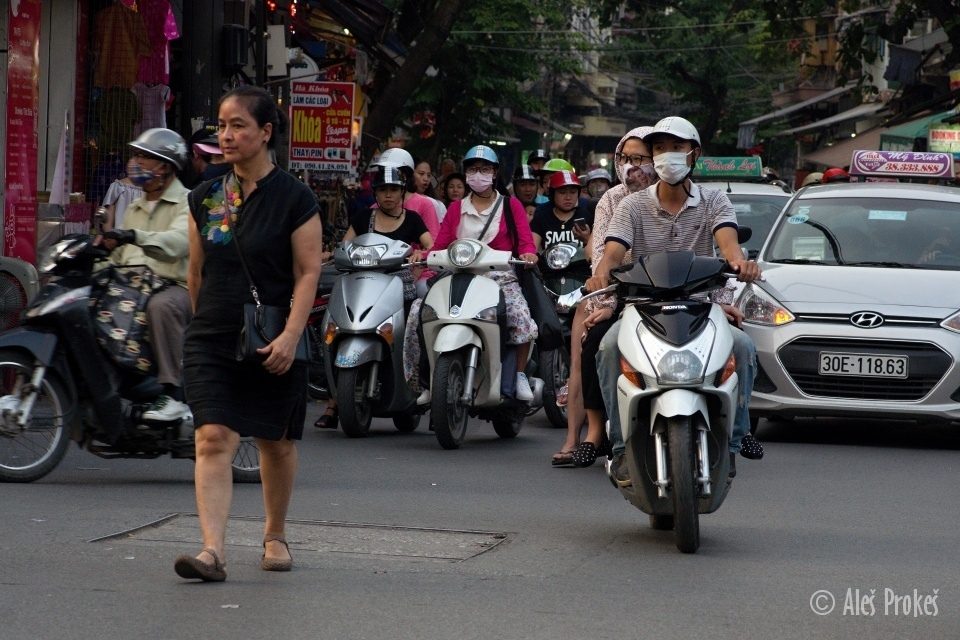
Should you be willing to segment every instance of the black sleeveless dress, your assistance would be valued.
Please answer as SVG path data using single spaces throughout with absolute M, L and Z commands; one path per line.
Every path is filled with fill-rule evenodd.
M 226 180 L 219 178 L 202 183 L 191 192 L 189 201 L 192 217 L 201 235 L 205 257 L 196 311 L 186 332 L 184 351 L 185 395 L 197 425 L 222 424 L 242 435 L 272 440 L 301 439 L 306 412 L 307 365 L 295 363 L 285 375 L 273 375 L 257 363 L 236 362 L 235 356 L 244 303 L 253 301 L 235 244 L 238 239 L 262 302 L 269 305 L 286 306 L 290 304 L 294 283 L 291 237 L 294 230 L 318 214 L 318 205 L 312 191 L 291 175 L 277 167 L 257 183 L 257 188 L 236 212 L 236 220 L 227 225 L 221 225 L 217 203 L 223 201 Z

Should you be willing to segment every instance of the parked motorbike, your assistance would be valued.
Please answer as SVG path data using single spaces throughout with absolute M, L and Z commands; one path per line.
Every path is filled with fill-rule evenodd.
M 404 379 L 402 344 L 406 320 L 403 285 L 399 272 L 409 265 L 405 262 L 414 250 L 410 245 L 375 233 L 367 233 L 356 237 L 347 245 L 334 251 L 334 262 L 338 270 L 345 272 L 335 283 L 329 302 L 325 321 L 324 342 L 330 356 L 327 362 L 328 378 L 333 384 L 342 430 L 350 437 L 366 437 L 373 416 L 391 417 L 398 431 L 407 432 L 415 430 L 421 421 L 415 398 Z
M 537 351 L 534 356 L 537 363 L 537 375 L 544 380 L 543 409 L 551 425 L 558 429 L 567 427 L 566 408 L 557 406 L 556 402 L 557 394 L 569 378 L 570 364 L 571 335 L 574 312 L 572 308 L 558 305 L 557 310 L 563 329 L 563 347 L 549 351 Z M 557 243 L 547 248 L 542 255 L 547 268 L 543 271 L 544 283 L 548 291 L 557 297 L 579 290 L 590 276 L 590 265 L 582 246 L 574 243 Z
M 626 450 L 625 459 L 633 485 L 619 488 L 623 497 L 649 516 L 654 529 L 673 529 L 677 548 L 684 553 L 695 553 L 699 546 L 699 515 L 718 510 L 730 487 L 728 445 L 736 409 L 738 383 L 732 351 L 733 337 L 721 306 L 690 298 L 694 294 L 725 286 L 727 280 L 734 276 L 723 259 L 696 256 L 692 251 L 650 254 L 635 264 L 613 271 L 616 283 L 601 291 L 617 290 L 627 304 L 622 316 L 618 338 L 622 374 L 617 381 L 618 405 Z
M 53 246 L 38 270 L 48 280 L 23 315 L 23 325 L 0 334 L 0 482 L 32 482 L 51 472 L 64 457 L 70 439 L 101 458 L 154 458 L 168 454 L 174 458 L 195 459 L 195 449 L 192 415 L 177 422 L 152 423 L 141 419 L 142 414 L 163 390 L 150 370 L 143 372 L 119 366 L 97 342 L 94 324 L 98 310 L 91 299 L 94 264 L 108 255 L 86 235 L 68 236 Z M 259 482 L 259 453 L 253 439 L 243 439 L 232 464 L 234 482 Z
M 505 304 L 503 295 L 497 282 L 482 275 L 491 271 L 506 271 L 523 262 L 511 259 L 510 251 L 497 251 L 473 239 L 461 239 L 452 243 L 446 251 L 435 251 L 428 256 L 427 265 L 439 275 L 426 294 L 421 312 L 421 328 L 431 372 L 431 425 L 441 446 L 446 449 L 457 449 L 465 437 L 468 418 L 474 416 L 492 422 L 495 432 L 502 438 L 515 438 L 521 429 L 529 405 L 512 399 L 516 376 L 516 351 L 506 343 Z M 534 396 L 529 406 L 538 408 L 542 403 L 543 381 L 532 377 L 530 383 Z

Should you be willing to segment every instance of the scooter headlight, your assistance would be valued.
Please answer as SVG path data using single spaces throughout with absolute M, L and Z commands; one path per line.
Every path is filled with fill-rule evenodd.
M 576 252 L 576 248 L 569 244 L 558 244 L 549 248 L 545 254 L 545 260 L 550 270 L 561 270 L 567 268 Z
M 702 377 L 704 364 L 691 350 L 674 350 L 665 354 L 657 365 L 658 376 L 662 382 L 679 384 L 697 381 Z
M 712 323 L 708 323 L 701 333 L 681 349 L 676 349 L 670 344 L 662 340 L 642 325 L 638 326 L 637 333 L 644 351 L 657 373 L 658 381 L 662 384 L 674 385 L 696 383 L 703 379 L 716 334 L 716 329 Z
M 374 267 L 378 266 L 382 256 L 386 251 L 386 245 L 380 245 L 367 246 L 361 245 L 352 245 L 348 253 L 352 264 L 357 267 Z
M 449 258 L 454 265 L 461 268 L 467 267 L 475 261 L 479 255 L 480 251 L 480 245 L 472 241 L 466 240 L 456 241 L 450 245 L 447 251 Z

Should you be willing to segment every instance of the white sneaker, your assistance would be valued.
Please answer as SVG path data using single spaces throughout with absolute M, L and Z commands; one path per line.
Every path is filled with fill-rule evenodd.
M 515 397 L 518 401 L 529 402 L 533 400 L 534 396 L 531 388 L 525 373 L 519 372 L 517 375 L 515 391 Z
M 142 418 L 148 421 L 171 422 L 183 419 L 189 412 L 189 408 L 187 404 L 176 400 L 166 395 L 160 395 L 147 411 L 144 412 Z
M 432 398 L 430 389 L 425 389 L 420 395 L 417 399 L 416 404 L 419 406 L 430 404 Z

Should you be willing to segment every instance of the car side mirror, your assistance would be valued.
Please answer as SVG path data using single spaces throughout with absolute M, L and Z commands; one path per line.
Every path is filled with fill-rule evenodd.
M 750 240 L 752 236 L 752 230 L 750 227 L 742 226 L 738 226 L 737 234 L 738 234 L 738 244 L 744 244 Z

